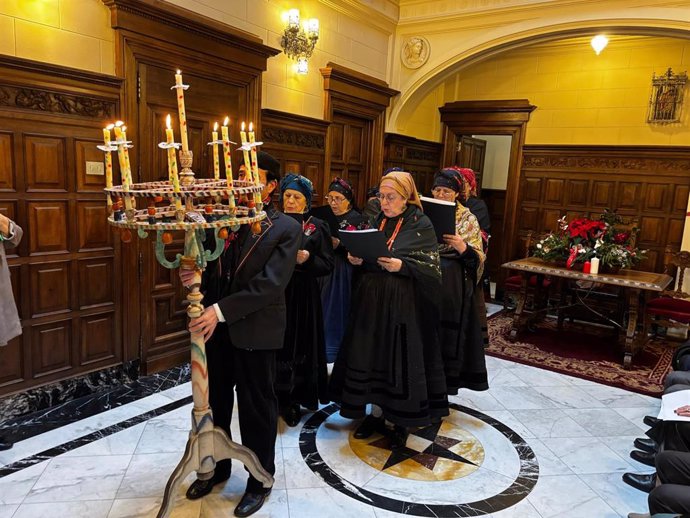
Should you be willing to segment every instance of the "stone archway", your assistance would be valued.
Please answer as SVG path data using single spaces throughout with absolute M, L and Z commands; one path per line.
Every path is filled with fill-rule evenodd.
M 690 21 L 673 19 L 679 15 L 678 10 L 668 10 L 650 9 L 655 16 L 631 18 L 588 18 L 584 16 L 580 20 L 546 22 L 542 20 L 533 21 L 531 28 L 525 23 L 521 24 L 519 30 L 512 26 L 506 26 L 484 33 L 479 37 L 467 40 L 463 46 L 439 56 L 432 60 L 402 84 L 396 85 L 402 93 L 393 102 L 388 115 L 387 132 L 399 132 L 399 122 L 407 119 L 421 101 L 435 88 L 452 75 L 472 65 L 510 50 L 534 44 L 580 36 L 591 35 L 593 30 L 603 30 L 620 35 L 655 36 L 673 37 L 690 39 Z M 640 11 L 638 15 L 646 14 Z

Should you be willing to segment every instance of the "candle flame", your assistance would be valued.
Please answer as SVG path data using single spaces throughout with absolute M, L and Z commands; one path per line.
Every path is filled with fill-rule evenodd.
M 179 69 L 177 69 L 176 73 L 177 75 L 181 75 L 181 70 Z
M 167 129 L 171 129 L 171 117 L 169 113 L 166 117 L 166 127 Z
M 127 129 L 127 127 L 123 125 L 122 127 L 121 125 L 121 129 L 123 133 L 125 133 Z
M 249 132 L 253 132 L 253 124 L 251 121 L 249 124 Z
M 244 120 L 241 124 L 241 131 L 245 131 L 245 123 Z
M 114 129 L 115 126 L 112 122 L 110 125 L 109 123 L 106 127 L 107 130 L 111 130 Z
M 223 123 L 224 126 L 228 126 L 230 118 L 226 116 Z
M 124 123 L 124 122 L 119 120 L 117 121 L 116 121 L 114 125 L 115 127 L 119 127 L 125 124 Z
M 218 128 L 218 122 L 214 122 L 213 132 L 217 132 Z

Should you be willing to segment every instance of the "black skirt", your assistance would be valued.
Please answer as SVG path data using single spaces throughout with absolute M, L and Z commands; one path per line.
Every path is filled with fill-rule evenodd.
M 316 278 L 310 274 L 295 270 L 286 290 L 287 322 L 283 349 L 277 351 L 277 371 L 275 389 L 281 406 L 297 403 L 311 410 L 317 410 L 319 402 L 327 403 L 327 372 L 322 309 L 320 292 Z
M 354 419 L 365 417 L 366 404 L 376 404 L 382 408 L 384 417 L 392 423 L 407 427 L 423 426 L 448 414 L 448 403 L 439 343 L 435 321 L 428 318 L 430 306 L 419 293 L 414 278 L 383 272 L 366 272 L 361 275 L 353 292 L 350 322 L 332 373 L 330 386 L 331 398 L 341 404 L 340 414 L 344 417 Z
M 489 389 L 481 322 L 478 317 L 477 300 L 478 288 L 474 283 L 474 279 L 461 258 L 449 258 L 441 257 L 441 266 L 443 279 L 440 330 L 441 349 L 449 394 L 457 394 L 459 388 L 467 388 L 473 390 L 480 391 Z

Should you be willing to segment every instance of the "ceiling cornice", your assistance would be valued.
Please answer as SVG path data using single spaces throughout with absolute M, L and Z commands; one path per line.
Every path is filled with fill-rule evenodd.
M 381 30 L 389 34 L 394 34 L 399 18 L 399 0 L 382 0 L 391 6 L 391 10 L 393 14 L 389 15 L 362 2 L 357 0 L 319 0 L 320 3 L 359 22 L 371 27 Z

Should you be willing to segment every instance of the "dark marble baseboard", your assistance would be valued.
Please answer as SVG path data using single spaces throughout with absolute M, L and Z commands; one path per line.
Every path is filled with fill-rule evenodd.
M 3 398 L 0 402 L 0 434 L 14 443 L 137 400 L 189 381 L 191 377 L 189 364 L 174 368 L 149 376 L 138 377 L 139 363 L 131 362 L 122 366 L 92 373 Z

